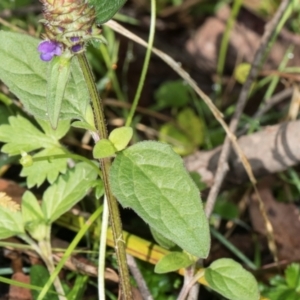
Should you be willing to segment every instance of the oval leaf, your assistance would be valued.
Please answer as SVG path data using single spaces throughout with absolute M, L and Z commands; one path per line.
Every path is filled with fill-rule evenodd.
M 175 246 L 175 243 L 165 237 L 159 233 L 151 227 L 150 226 L 150 230 L 152 235 L 154 239 L 158 244 L 164 248 L 169 249 Z
M 198 189 L 197 188 L 185 169 L 181 158 L 172 149 L 169 145 L 156 142 L 149 141 L 136 144 L 119 153 L 112 166 L 110 175 L 110 179 L 113 192 L 118 199 L 122 206 L 132 208 L 146 222 L 158 232 L 175 243 L 188 252 L 198 257 L 205 258 L 208 254 L 210 246 L 210 238 L 208 222 L 203 209 Z
M 190 257 L 189 255 L 183 252 L 171 252 L 159 260 L 155 267 L 155 272 L 158 273 L 164 273 L 176 271 L 182 268 L 185 268 L 189 266 L 194 262 Z
M 102 140 L 98 141 L 93 149 L 93 157 L 99 159 L 109 157 L 115 154 L 116 150 L 113 144 L 109 140 L 105 139 L 100 139 Z
M 97 17 L 97 22 L 101 24 L 105 23 L 107 21 L 113 17 L 119 9 L 123 6 L 126 1 L 127 0 L 89 0 L 88 2 L 95 7 Z
M 125 149 L 131 139 L 133 135 L 133 131 L 131 127 L 124 127 L 126 126 L 118 128 L 117 128 L 112 131 L 109 136 L 109 139 L 117 150 L 118 151 Z
M 231 300 L 258 300 L 260 297 L 257 283 L 254 277 L 251 273 L 247 271 L 238 263 L 231 259 L 223 258 L 224 259 L 219 259 L 211 264 L 205 271 L 205 278 L 211 288 L 223 296 Z

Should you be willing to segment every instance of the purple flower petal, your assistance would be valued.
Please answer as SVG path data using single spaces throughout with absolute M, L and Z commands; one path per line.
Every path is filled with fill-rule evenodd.
M 80 44 L 76 44 L 78 45 L 74 45 L 72 48 L 72 51 L 75 52 L 75 53 L 80 51 L 81 49 L 82 51 L 82 46 Z
M 40 43 L 38 47 L 38 51 L 41 53 L 40 58 L 44 61 L 50 61 L 53 57 L 55 55 L 59 56 L 62 54 L 62 50 L 61 46 L 58 42 L 54 41 L 44 41 Z
M 38 51 L 42 53 L 50 52 L 54 51 L 57 46 L 56 44 L 57 44 L 56 42 L 48 41 L 44 41 L 40 43 L 38 47 Z
M 52 53 L 57 56 L 60 56 L 62 54 L 62 50 L 60 46 L 59 46 L 57 47 L 56 47 L 54 51 Z
M 78 42 L 79 41 L 79 37 L 72 37 L 69 39 L 73 42 Z
M 47 53 L 44 53 L 40 54 L 40 56 L 41 60 L 46 61 L 50 61 L 53 57 L 54 56 L 50 53 L 51 54 Z

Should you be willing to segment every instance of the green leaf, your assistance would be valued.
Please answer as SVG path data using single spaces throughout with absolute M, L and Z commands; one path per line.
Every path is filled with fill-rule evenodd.
M 89 0 L 88 2 L 95 7 L 96 11 L 97 18 L 97 22 L 101 24 L 105 23 L 107 21 L 112 18 L 119 9 L 123 6 L 126 1 L 127 0 Z
M 186 108 L 180 112 L 176 118 L 177 122 L 177 126 L 173 123 L 167 123 L 161 127 L 160 132 L 160 141 L 167 142 L 173 145 L 174 151 L 181 155 L 187 155 L 193 152 L 199 146 L 204 142 L 204 138 L 205 128 L 203 121 L 199 118 L 196 115 L 190 108 Z
M 50 223 L 54 221 L 67 211 L 70 209 L 86 195 L 88 191 L 94 183 L 94 181 L 98 175 L 95 169 L 89 164 L 82 162 L 80 162 L 72 169 L 68 171 L 65 175 L 61 175 L 56 183 L 49 187 L 45 192 L 43 197 L 42 208 L 45 217 Z
M 204 138 L 205 128 L 203 121 L 195 114 L 193 110 L 189 108 L 186 108 L 180 112 L 177 117 L 177 120 L 178 124 L 185 134 L 191 139 L 192 143 L 196 146 L 200 146 L 204 142 Z
M 69 300 L 81 300 L 85 298 L 84 295 L 88 284 L 89 278 L 89 276 L 85 275 L 77 274 L 76 277 L 75 281 L 69 293 L 68 293 L 66 298 Z
M 116 149 L 110 140 L 104 139 L 100 139 L 96 144 L 93 149 L 93 157 L 99 159 L 109 157 L 115 154 L 116 150 Z
M 247 271 L 238 263 L 231 259 L 223 258 L 224 259 L 219 259 L 212 263 L 205 271 L 205 278 L 211 288 L 223 296 L 231 300 L 258 300 L 260 296 L 257 283 L 254 277 L 251 273 Z
M 155 241 L 161 246 L 167 249 L 169 249 L 175 246 L 175 243 L 165 237 L 158 232 L 154 229 L 151 227 L 150 226 L 150 230 Z
M 47 161 L 47 159 L 39 161 L 35 161 L 32 165 L 27 167 L 23 167 L 22 171 L 20 175 L 23 177 L 27 177 L 27 186 L 30 188 L 36 185 L 39 187 L 43 182 L 47 179 L 50 184 L 53 184 L 59 175 L 61 173 L 65 174 L 67 167 L 67 158 L 63 158 L 51 159 L 51 156 L 60 155 L 65 154 L 64 150 L 58 146 L 53 148 L 48 148 L 43 150 L 39 152 L 33 156 L 34 158 L 43 157 L 49 157 Z
M 22 199 L 22 212 L 23 222 L 25 226 L 30 223 L 35 221 L 39 221 L 44 220 L 44 216 L 39 203 L 34 194 L 29 191 L 27 191 L 23 194 Z
M 224 219 L 228 220 L 232 220 L 238 217 L 239 213 L 239 211 L 237 205 L 233 203 L 223 199 L 218 199 L 214 208 L 214 213 L 218 215 Z
M 91 131 L 95 131 L 95 127 L 84 121 L 76 121 L 72 123 L 72 127 L 86 130 Z
M 70 72 L 71 62 L 70 58 L 68 59 L 62 56 L 55 56 L 51 61 L 48 66 L 49 70 L 49 74 L 47 92 L 47 109 L 49 120 L 53 129 L 56 129 L 60 114 L 61 106 L 63 99 L 67 83 L 68 83 Z
M 40 41 L 27 35 L 12 32 L 0 31 L 0 62 L 0 79 L 7 85 L 11 92 L 15 94 L 22 102 L 26 110 L 38 118 L 48 120 L 46 102 L 48 71 L 47 73 L 49 63 L 44 62 L 40 59 L 37 51 L 37 47 Z M 66 89 L 64 99 L 62 104 L 60 118 L 63 119 L 84 119 L 86 110 L 89 104 L 90 98 L 84 79 L 83 75 L 76 57 L 72 58 L 71 76 Z
M 188 173 L 190 174 L 190 175 L 197 187 L 198 187 L 199 191 L 201 191 L 207 188 L 206 184 L 205 183 L 201 181 L 201 177 L 199 173 L 194 171 Z
M 287 284 L 290 288 L 292 288 L 300 290 L 300 265 L 296 263 L 291 263 L 285 270 L 285 276 Z
M 53 138 L 53 140 L 59 140 L 65 136 L 69 130 L 70 128 L 70 120 L 60 120 L 56 129 L 53 129 L 51 125 L 48 120 L 38 119 L 37 120 L 37 121 L 43 130 L 45 134 L 49 137 Z
M 133 131 L 131 127 L 124 127 L 126 126 L 118 128 L 117 128 L 112 131 L 109 136 L 109 139 L 117 150 L 118 151 L 120 151 L 126 148 L 126 147 L 130 141 L 133 135 Z
M 175 152 L 181 155 L 187 155 L 193 153 L 195 149 L 195 147 L 192 142 L 185 133 L 182 132 L 175 124 L 171 123 L 166 123 L 160 128 L 159 133 L 159 140 L 162 142 L 168 143 L 172 145 Z
M 45 267 L 41 265 L 36 264 L 30 267 L 30 283 L 35 286 L 44 287 L 48 280 L 50 276 L 48 271 Z M 56 295 L 55 294 L 55 290 L 52 284 L 47 293 L 44 297 L 43 299 L 46 300 L 59 300 L 58 296 Z M 32 295 L 34 300 L 38 299 L 38 297 L 40 293 L 40 291 L 32 290 Z
M 19 160 L 20 164 L 24 167 L 29 167 L 33 165 L 33 160 L 32 156 L 25 152 L 22 152 L 21 155 L 21 159 Z
M 181 107 L 185 106 L 188 102 L 190 98 L 190 87 L 181 80 L 177 80 L 179 81 L 168 81 L 162 84 L 159 88 L 155 93 L 155 98 L 157 103 L 156 108 L 157 109 L 163 109 L 169 107 Z
M 275 287 L 267 293 L 266 294 L 267 298 L 271 300 L 299 300 L 300 296 L 300 294 L 295 291 L 294 289 L 290 289 L 286 286 L 277 286 Z
M 111 187 L 113 192 L 123 207 L 131 207 L 146 222 L 153 228 L 161 234 L 175 243 L 188 252 L 198 257 L 206 258 L 208 254 L 210 246 L 210 238 L 208 222 L 202 207 L 199 191 L 185 169 L 181 158 L 172 149 L 169 145 L 156 142 L 149 141 L 136 144 L 119 153 L 112 165 L 110 176 Z
M 15 235 L 24 234 L 25 232 L 23 226 L 22 220 L 22 216 L 20 211 L 12 211 L 11 209 L 0 204 L 0 235 L 0 239 L 4 239 Z M 0 198 L 0 203 L 2 202 L 2 199 Z M 1 195 L 0 196 L 1 198 L 5 196 Z
M 189 255 L 183 252 L 171 252 L 160 259 L 157 263 L 154 271 L 157 273 L 164 273 L 176 271 L 182 268 L 185 268 L 189 266 L 194 262 Z
M 251 64 L 247 63 L 242 63 L 238 65 L 237 65 L 234 71 L 234 76 L 235 80 L 241 84 L 244 84 L 247 78 L 251 68 Z
M 2 148 L 2 152 L 7 153 L 10 155 L 18 155 L 22 152 L 29 152 L 41 148 L 53 147 L 58 145 L 57 140 L 48 137 L 34 126 L 31 122 L 19 115 L 18 116 L 9 118 L 9 125 L 0 125 L 0 141 L 6 143 Z
M 39 203 L 38 202 L 35 196 L 31 192 L 27 191 L 23 194 L 22 201 L 22 214 L 24 227 L 30 234 L 33 238 L 39 241 L 44 239 L 47 235 L 47 226 L 45 225 L 45 221 L 44 216 Z

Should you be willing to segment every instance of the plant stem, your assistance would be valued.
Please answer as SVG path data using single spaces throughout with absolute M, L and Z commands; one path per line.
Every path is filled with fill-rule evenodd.
M 156 0 L 151 0 L 151 18 L 150 31 L 148 41 L 147 49 L 145 57 L 143 66 L 142 71 L 137 89 L 133 102 L 130 112 L 127 118 L 125 126 L 130 126 L 136 109 L 141 95 L 142 89 L 144 85 L 145 80 L 149 64 L 152 50 L 153 46 L 155 33 L 156 15 Z
M 190 284 L 185 285 L 183 289 L 181 291 L 177 299 L 178 300 L 185 300 L 188 295 L 189 292 L 192 287 L 200 278 L 204 276 L 204 269 L 202 269 L 197 272 L 189 283 Z
M 54 273 L 55 267 L 52 257 L 52 252 L 50 240 L 50 233 L 51 227 L 49 227 L 48 230 L 48 235 L 47 239 L 39 242 L 38 244 L 34 241 L 28 236 L 26 235 L 22 235 L 18 237 L 22 239 L 30 245 L 43 260 L 47 268 L 50 275 Z M 60 300 L 67 300 L 66 296 L 61 283 L 58 277 L 54 277 L 53 284 Z M 43 293 L 41 293 L 38 298 L 38 299 L 43 299 L 44 295 L 40 295 Z M 48 282 L 45 284 L 50 287 L 52 282 Z
M 109 171 L 111 164 L 110 158 L 105 158 L 100 160 L 103 180 L 108 204 L 109 212 L 111 219 L 111 225 L 114 239 L 115 249 L 119 267 L 123 297 L 124 300 L 133 300 L 132 296 L 129 273 L 126 262 L 125 242 L 124 242 L 123 238 L 121 221 L 117 201 L 112 193 L 109 181 Z M 107 139 L 108 135 L 102 102 L 96 88 L 93 75 L 85 55 L 81 53 L 78 58 L 90 95 L 92 102 L 96 128 L 101 139 Z
M 50 240 L 50 236 L 51 226 L 48 226 L 47 235 L 47 237 L 43 240 L 38 242 L 38 246 L 40 255 L 46 265 L 47 268 L 50 275 L 55 271 L 55 266 L 53 261 L 51 245 Z M 54 285 L 56 292 L 57 290 L 59 300 L 67 300 L 66 296 L 61 283 L 58 276 L 54 279 L 53 284 Z
M 235 21 L 242 5 L 243 1 L 241 0 L 235 0 L 231 12 L 230 17 L 226 25 L 225 33 L 224 34 L 222 38 L 220 49 L 220 53 L 218 59 L 217 69 L 218 79 L 218 88 L 217 92 L 218 97 L 220 97 L 222 93 L 222 76 L 224 69 L 229 41 L 231 31 L 235 23 Z
M 98 270 L 98 291 L 99 299 L 105 299 L 105 261 L 106 247 L 107 231 L 109 216 L 109 214 L 106 194 L 104 197 L 102 220 L 101 232 L 99 249 Z

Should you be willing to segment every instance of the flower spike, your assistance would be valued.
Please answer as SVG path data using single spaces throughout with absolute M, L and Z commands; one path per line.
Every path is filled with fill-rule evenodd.
M 43 11 L 44 19 L 40 21 L 44 24 L 45 30 L 44 41 L 39 45 L 38 50 L 41 54 L 40 56 L 43 61 L 50 61 L 55 56 L 64 55 L 68 57 L 84 52 L 86 47 L 85 46 L 88 41 L 92 39 L 98 39 L 101 33 L 101 29 L 99 29 L 95 23 L 95 12 L 94 8 L 90 6 L 86 0 L 40 0 L 44 7 Z

